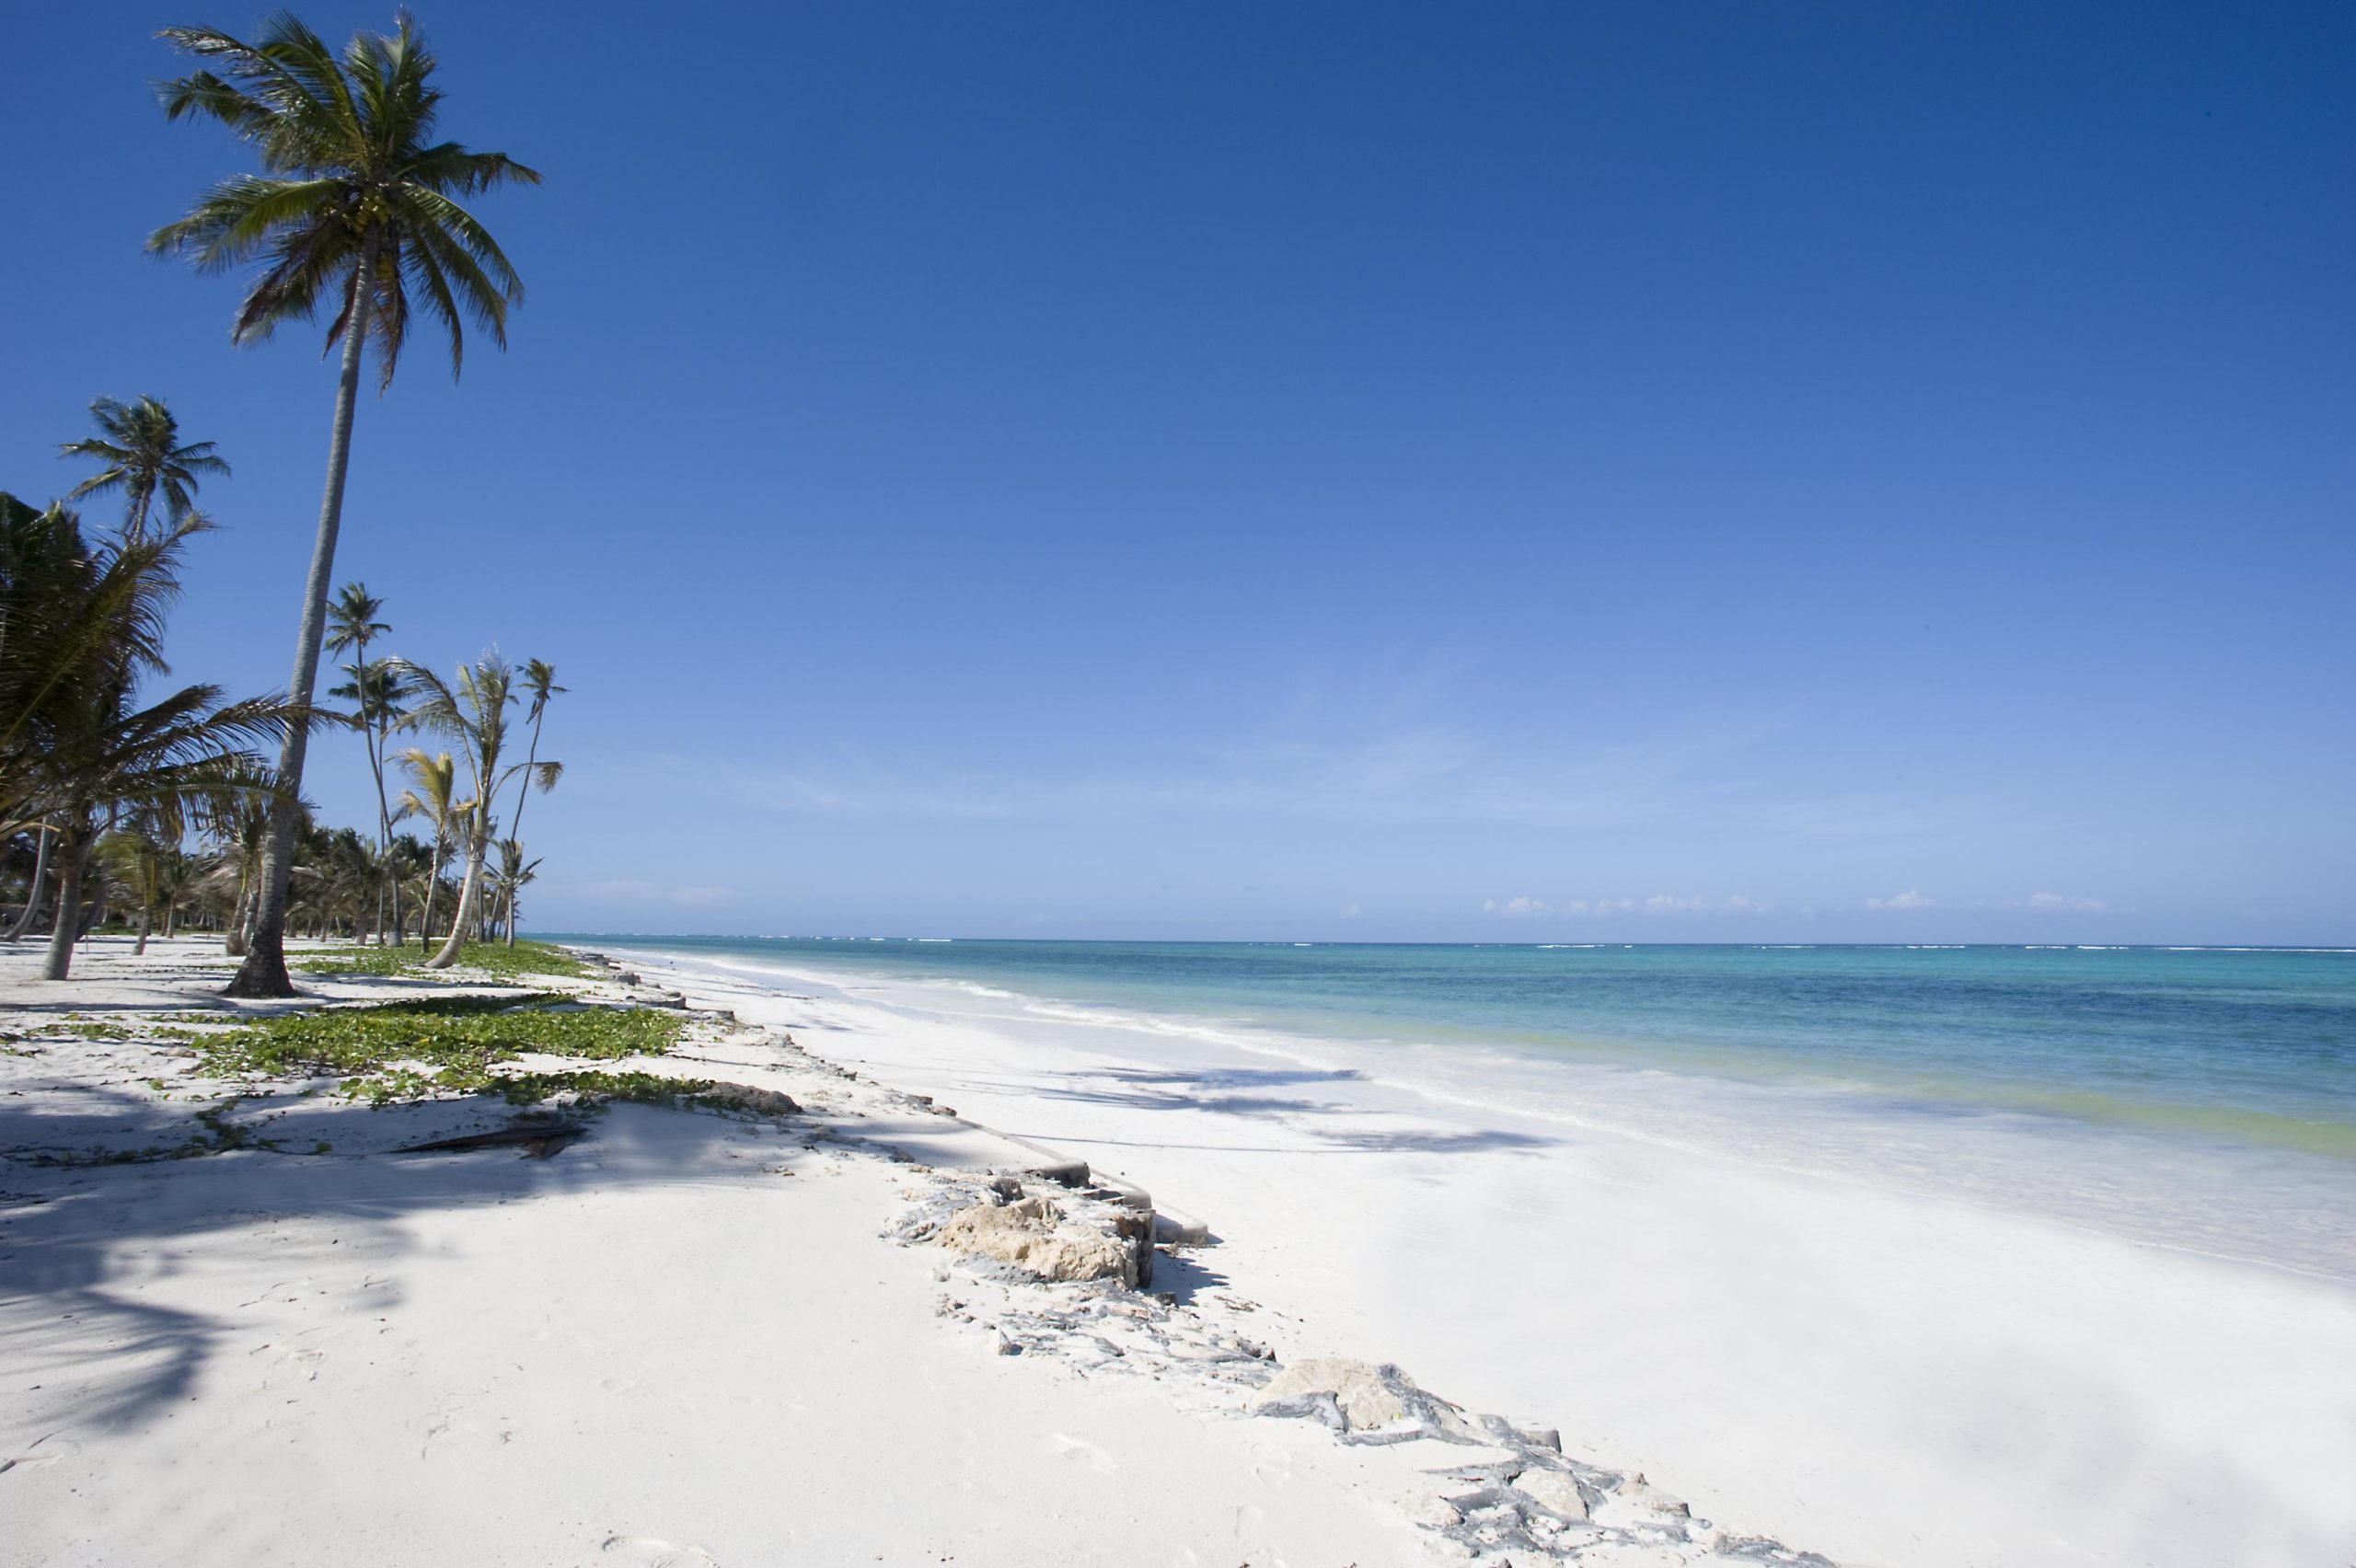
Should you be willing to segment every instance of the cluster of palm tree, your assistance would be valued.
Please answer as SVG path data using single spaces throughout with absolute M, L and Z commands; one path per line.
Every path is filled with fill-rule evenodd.
M 542 718 L 559 686 L 539 661 L 518 673 L 494 653 L 461 668 L 450 682 L 407 660 L 368 657 L 386 627 L 360 584 L 329 607 L 359 382 L 371 346 L 380 390 L 389 387 L 415 312 L 433 319 L 447 337 L 456 376 L 470 322 L 501 345 L 523 283 L 499 245 L 463 202 L 503 184 L 538 184 L 539 174 L 510 158 L 437 137 L 436 59 L 406 11 L 389 34 L 361 31 L 339 52 L 291 14 L 272 16 L 251 40 L 209 28 L 170 28 L 159 35 L 193 64 L 158 88 L 167 119 L 213 121 L 244 144 L 260 167 L 223 179 L 147 240 L 151 253 L 185 258 L 201 272 L 254 269 L 230 329 L 234 344 L 265 341 L 283 323 L 328 317 L 327 346 L 341 352 L 326 480 L 286 695 L 226 703 L 214 686 L 189 686 L 157 698 L 145 688 L 167 673 L 160 636 L 187 542 L 211 526 L 192 503 L 202 477 L 228 471 L 209 443 L 181 444 L 168 408 L 155 398 L 96 404 L 99 435 L 66 449 L 101 466 L 70 498 L 120 490 L 127 511 L 110 537 L 91 541 L 63 502 L 40 511 L 0 494 L 0 877 L 21 859 L 26 894 L 4 938 L 21 939 L 49 909 L 52 977 L 64 977 L 75 939 L 115 896 L 173 929 L 183 911 L 223 930 L 242 959 L 228 995 L 292 997 L 283 950 L 288 923 L 405 940 L 404 908 L 422 905 L 421 940 L 431 944 L 446 866 L 460 867 L 438 965 L 454 962 L 467 935 L 514 929 L 519 891 L 535 874 L 517 835 L 529 790 L 553 785 L 560 766 L 537 757 Z M 375 835 L 318 825 L 300 793 L 312 729 L 338 719 L 364 732 L 379 799 Z M 335 651 L 351 653 L 348 717 L 315 708 L 319 663 L 332 622 Z M 389 746 L 409 730 L 439 732 L 458 755 Z M 524 762 L 512 761 L 510 709 L 524 700 L 531 733 Z M 432 824 L 431 846 L 393 830 L 406 813 Z M 396 803 L 385 778 L 396 761 L 411 780 Z M 495 811 L 511 782 L 516 792 L 503 838 Z
M 529 791 L 554 787 L 563 765 L 538 756 L 548 706 L 564 691 L 547 661 L 528 660 L 519 672 L 495 652 L 461 667 L 450 682 L 406 658 L 368 656 L 370 644 L 389 633 L 381 601 L 355 582 L 334 601 L 329 648 L 353 656 L 330 696 L 354 704 L 348 713 L 269 698 L 227 704 L 214 686 L 186 686 L 152 701 L 145 686 L 167 671 L 161 640 L 186 544 L 214 526 L 192 504 L 200 475 L 228 472 L 209 443 L 180 444 L 176 420 L 158 398 L 101 399 L 92 406 L 100 434 L 60 450 L 103 465 L 67 499 L 121 490 L 126 513 L 110 536 L 93 542 L 64 502 L 39 511 L 0 491 L 0 881 L 21 877 L 23 894 L 0 940 L 17 941 L 48 917 L 49 978 L 66 978 L 75 944 L 115 908 L 135 921 L 141 951 L 157 922 L 168 937 L 185 921 L 223 933 L 232 955 L 249 955 L 270 898 L 272 833 L 280 817 L 293 822 L 281 927 L 397 944 L 407 940 L 405 908 L 419 909 L 418 938 L 437 966 L 455 963 L 467 940 L 514 939 L 522 890 L 537 873 L 518 836 Z M 364 735 L 378 804 L 374 834 L 323 824 L 255 748 L 297 727 L 347 724 Z M 415 732 L 447 737 L 464 760 L 413 745 L 395 753 L 393 739 Z M 530 730 L 524 761 L 511 761 L 514 706 Z M 431 827 L 430 843 L 394 828 L 414 815 Z M 386 774 L 397 762 L 410 782 L 395 801 Z M 496 811 L 510 782 L 515 787 L 504 837 Z
M 420 927 L 429 944 L 445 868 L 455 854 L 464 871 L 450 908 L 450 934 L 432 963 L 444 966 L 456 962 L 465 933 L 501 931 L 513 945 L 521 887 L 536 878 L 537 859 L 525 859 L 519 833 L 529 791 L 554 788 L 563 764 L 538 758 L 546 709 L 568 689 L 557 684 L 552 663 L 528 659 L 520 672 L 494 651 L 459 669 L 451 683 L 415 662 L 397 656 L 368 658 L 368 646 L 392 630 L 380 617 L 385 604 L 359 582 L 346 583 L 330 605 L 327 648 L 353 657 L 341 670 L 349 679 L 329 694 L 354 705 L 348 721 L 363 732 L 378 803 L 378 855 L 396 855 L 395 824 L 413 815 L 432 826 Z M 382 936 L 388 914 L 395 942 L 406 932 L 400 872 L 388 866 L 380 874 L 374 929 Z M 448 750 L 435 754 L 416 746 L 392 751 L 395 735 L 422 729 L 456 742 L 473 793 L 461 798 L 458 763 Z M 525 762 L 507 764 L 511 706 L 525 700 L 531 736 Z M 497 802 L 511 779 L 517 785 L 507 836 L 498 836 Z M 387 768 L 398 761 L 410 784 L 395 801 L 387 781 Z
M 158 689 L 170 670 L 162 651 L 165 623 L 179 591 L 179 565 L 188 542 L 212 526 L 191 505 L 197 473 L 225 470 L 205 443 L 183 446 L 162 403 L 145 398 L 128 407 L 106 398 L 94 406 L 103 436 L 66 447 L 68 454 L 99 456 L 109 467 L 75 494 L 121 488 L 129 499 L 123 524 L 109 536 L 89 537 L 77 512 L 60 502 L 40 510 L 0 491 L 0 833 L 29 842 L 33 864 L 23 908 L 2 935 L 20 940 L 54 889 L 46 976 L 64 979 L 85 917 L 86 889 L 93 868 L 122 867 L 135 884 L 157 888 L 167 872 L 160 852 L 281 791 L 255 746 L 306 725 L 294 706 L 274 696 L 229 702 L 210 684 Z M 156 854 L 131 849 L 98 851 L 110 838 L 145 843 Z

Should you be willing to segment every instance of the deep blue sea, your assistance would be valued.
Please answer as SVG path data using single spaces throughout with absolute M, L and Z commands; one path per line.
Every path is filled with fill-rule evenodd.
M 1104 1025 L 1118 1050 L 1183 1054 L 1210 1042 L 1314 1065 L 1337 1090 L 1354 1079 L 1406 1087 L 1436 1105 L 1596 1124 L 1728 1156 L 1958 1193 L 2139 1237 L 2356 1279 L 2356 950 L 2073 946 L 1456 945 L 1088 942 L 892 939 L 579 938 L 834 979 L 866 999 L 1014 1031 Z

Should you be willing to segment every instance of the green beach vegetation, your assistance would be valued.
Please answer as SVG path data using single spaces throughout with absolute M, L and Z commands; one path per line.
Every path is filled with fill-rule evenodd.
M 682 1015 L 664 1009 L 584 1005 L 555 993 L 522 997 L 440 997 L 365 1007 L 337 1008 L 276 1018 L 254 1025 L 197 1037 L 198 1069 L 204 1077 L 279 1079 L 302 1077 L 335 1077 L 342 1093 L 383 1104 L 442 1094 L 505 1091 L 517 1102 L 534 1102 L 562 1088 L 613 1093 L 610 1084 L 580 1082 L 576 1071 L 523 1075 L 497 1070 L 528 1054 L 596 1062 L 667 1055 L 676 1047 L 686 1023 Z M 698 1090 L 710 1085 L 660 1078 L 666 1093 Z
M 163 638 L 189 550 L 216 525 L 195 505 L 203 481 L 231 472 L 212 441 L 185 439 L 173 409 L 156 396 L 93 401 L 94 434 L 61 444 L 62 456 L 95 466 L 61 501 L 38 508 L 0 490 L 0 942 L 46 935 L 48 978 L 66 979 L 78 939 L 118 919 L 144 946 L 151 932 L 214 931 L 238 963 L 230 996 L 292 997 L 284 944 L 291 933 L 374 945 L 383 970 L 472 964 L 502 974 L 562 973 L 570 959 L 515 939 L 523 889 L 537 875 L 520 832 L 529 793 L 553 788 L 564 766 L 540 755 L 548 707 L 564 691 L 549 662 L 482 655 L 445 680 L 422 663 L 378 651 L 392 632 L 384 600 L 355 581 L 330 598 L 359 380 L 371 350 L 379 389 L 389 387 L 416 314 L 438 325 L 457 374 L 469 324 L 501 345 L 523 285 L 497 243 L 461 202 L 503 184 L 537 184 L 539 174 L 500 153 L 479 153 L 437 136 L 436 59 L 406 12 L 389 35 L 361 31 L 339 52 L 292 15 L 274 16 L 251 40 L 206 28 L 168 28 L 159 35 L 193 66 L 157 89 L 167 118 L 214 121 L 248 147 L 260 169 L 224 179 L 146 244 L 204 272 L 252 270 L 230 332 L 239 346 L 267 340 L 285 322 L 327 317 L 326 344 L 340 354 L 327 476 L 287 691 L 231 701 L 217 686 L 169 684 Z M 301 792 L 309 742 L 319 729 L 358 731 L 376 795 L 367 830 L 325 824 Z M 72 502 L 120 495 L 121 521 L 88 529 Z M 316 702 L 323 651 L 344 657 L 342 682 Z M 448 751 L 396 744 L 410 734 L 446 742 Z M 431 842 L 399 825 L 414 816 Z

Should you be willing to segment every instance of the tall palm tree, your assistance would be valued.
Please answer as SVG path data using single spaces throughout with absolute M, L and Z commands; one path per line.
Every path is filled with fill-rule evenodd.
M 541 790 L 552 788 L 562 768 L 560 763 L 521 762 L 502 769 L 509 731 L 508 709 L 514 700 L 515 672 L 506 660 L 493 652 L 460 669 L 450 684 L 421 666 L 407 665 L 422 698 L 411 716 L 411 723 L 450 735 L 463 744 L 474 791 L 470 807 L 460 815 L 459 830 L 468 862 L 450 938 L 425 967 L 445 969 L 456 963 L 477 915 L 485 880 L 486 859 L 495 824 L 491 809 L 509 778 L 537 772 Z
M 202 196 L 188 215 L 150 236 L 150 251 L 182 255 L 207 272 L 258 259 L 263 265 L 234 319 L 233 341 L 264 340 L 283 322 L 331 308 L 328 343 L 342 350 L 326 483 L 288 693 L 299 704 L 312 701 L 325 624 L 364 345 L 375 340 L 380 388 L 389 386 L 408 331 L 413 289 L 424 310 L 447 330 L 455 375 L 462 363 L 464 318 L 470 318 L 503 348 L 507 310 L 523 297 L 522 282 L 495 240 L 458 201 L 508 182 L 537 184 L 539 174 L 504 156 L 433 140 L 442 94 L 432 81 L 437 62 L 405 11 L 391 36 L 359 32 L 340 56 L 291 14 L 274 16 L 253 43 L 209 28 L 169 28 L 160 35 L 203 65 L 159 89 L 167 117 L 214 119 L 254 147 L 264 172 L 229 178 Z M 265 855 L 263 902 L 251 946 L 227 992 L 239 997 L 292 997 L 282 949 L 295 819 L 289 806 L 275 813 Z M 289 729 L 278 766 L 290 799 L 302 781 L 308 726 Z
M 531 728 L 526 768 L 518 784 L 518 798 L 510 824 L 510 841 L 516 845 L 520 858 L 520 833 L 525 805 L 537 772 L 537 755 L 545 712 L 552 698 L 570 689 L 555 684 L 553 665 L 537 658 L 525 661 L 521 680 L 530 698 L 527 714 Z M 512 948 L 515 940 L 515 892 L 520 883 L 508 881 L 502 883 L 505 943 Z M 542 785 L 543 790 L 553 786 L 555 776 L 550 776 Z M 556 764 L 557 773 L 560 775 L 561 764 Z
M 130 405 L 107 397 L 93 401 L 91 410 L 101 435 L 62 445 L 61 455 L 93 457 L 104 467 L 68 493 L 69 501 L 121 488 L 126 494 L 125 539 L 135 542 L 144 537 L 150 507 L 159 492 L 165 501 L 167 520 L 176 524 L 190 514 L 200 474 L 229 475 L 229 465 L 214 454 L 214 442 L 179 443 L 176 420 L 163 401 L 144 395 Z
M 390 845 L 391 813 L 385 783 L 383 743 L 396 715 L 402 683 L 398 673 L 384 661 L 369 662 L 364 651 L 370 641 L 391 631 L 390 625 L 375 618 L 383 610 L 383 600 L 368 594 L 364 583 L 346 583 L 330 607 L 331 626 L 325 642 L 335 653 L 354 652 L 354 663 L 345 667 L 352 679 L 348 685 L 330 689 L 330 697 L 355 701 L 379 801 L 378 856 Z M 397 931 L 401 924 L 397 880 L 389 884 L 393 927 Z
M 431 943 L 433 908 L 454 830 L 473 801 L 456 799 L 456 765 L 449 752 L 431 755 L 422 748 L 410 747 L 400 754 L 399 760 L 414 783 L 400 796 L 399 815 L 416 814 L 433 825 L 433 835 L 421 927 L 421 948 Z

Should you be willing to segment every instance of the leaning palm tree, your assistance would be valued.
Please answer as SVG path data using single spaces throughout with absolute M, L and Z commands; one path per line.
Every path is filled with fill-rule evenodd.
M 379 802 L 378 852 L 380 859 L 390 842 L 392 817 L 384 778 L 384 741 L 398 714 L 402 684 L 399 674 L 384 661 L 369 662 L 364 652 L 370 641 L 391 631 L 390 625 L 375 618 L 383 610 L 383 600 L 368 594 L 363 582 L 346 583 L 330 607 L 332 624 L 325 643 L 334 653 L 354 652 L 354 662 L 346 668 L 351 683 L 330 689 L 331 698 L 354 700 Z M 398 881 L 389 884 L 393 928 L 398 931 L 401 925 Z
M 449 684 L 423 667 L 405 663 L 422 698 L 410 717 L 413 724 L 450 735 L 463 745 L 474 790 L 470 808 L 461 814 L 459 833 L 467 859 L 456 916 L 448 940 L 425 967 L 445 969 L 456 963 L 477 916 L 484 886 L 486 859 L 495 825 L 491 808 L 510 778 L 536 776 L 541 790 L 552 789 L 562 769 L 560 763 L 530 761 L 502 768 L 509 728 L 508 709 L 514 700 L 515 672 L 503 657 L 491 653 L 460 669 Z
M 412 780 L 412 787 L 400 796 L 397 816 L 418 815 L 433 827 L 433 838 L 427 864 L 426 888 L 421 920 L 421 947 L 430 946 L 434 905 L 454 831 L 473 802 L 456 798 L 456 765 L 450 753 L 429 754 L 422 748 L 409 747 L 398 758 Z
M 160 87 L 167 117 L 215 119 L 254 147 L 264 172 L 233 177 L 205 192 L 187 216 L 155 232 L 150 251 L 179 254 L 208 272 L 259 259 L 262 268 L 234 318 L 233 341 L 261 341 L 283 322 L 330 310 L 328 343 L 342 347 L 326 484 L 288 693 L 297 704 L 311 702 L 323 638 L 364 349 L 375 340 L 380 388 L 390 385 L 409 328 L 412 295 L 448 331 L 454 375 L 462 363 L 464 318 L 470 318 L 503 347 L 507 310 L 522 298 L 523 285 L 498 244 L 459 201 L 510 181 L 535 185 L 539 174 L 508 157 L 432 139 L 442 95 L 432 80 L 437 63 L 406 12 L 390 36 L 360 32 L 339 56 L 310 29 L 283 12 L 251 43 L 211 28 L 169 28 L 161 35 L 203 66 Z M 265 858 L 263 902 L 251 946 L 227 992 L 239 997 L 291 997 L 282 948 L 294 823 L 289 808 L 274 817 Z M 307 726 L 289 730 L 278 769 L 291 798 L 303 778 Z
M 510 824 L 510 841 L 515 844 L 520 856 L 520 835 L 525 805 L 537 772 L 537 755 L 545 712 L 553 697 L 569 689 L 555 684 L 553 665 L 537 658 L 525 661 L 521 680 L 530 698 L 527 714 L 532 728 L 525 770 L 518 784 L 518 795 Z M 505 943 L 512 948 L 515 940 L 515 891 L 519 884 L 511 881 L 502 884 Z M 542 783 L 543 791 L 553 785 L 554 777 Z M 560 775 L 561 764 L 555 765 Z
M 34 823 L 29 829 L 35 840 L 33 865 L 29 877 L 26 898 L 16 917 L 5 931 L 0 931 L 0 941 L 13 943 L 20 940 L 36 919 L 45 901 L 49 877 L 49 860 L 54 836 L 44 823 Z
M 102 469 L 67 493 L 70 500 L 119 489 L 126 494 L 123 536 L 133 542 L 144 538 L 150 508 L 159 493 L 165 501 L 167 520 L 177 524 L 190 513 L 201 474 L 229 475 L 229 466 L 214 453 L 214 442 L 180 444 L 176 421 L 161 399 L 144 396 L 130 405 L 106 397 L 93 402 L 90 409 L 101 435 L 62 445 L 61 455 L 95 458 Z

